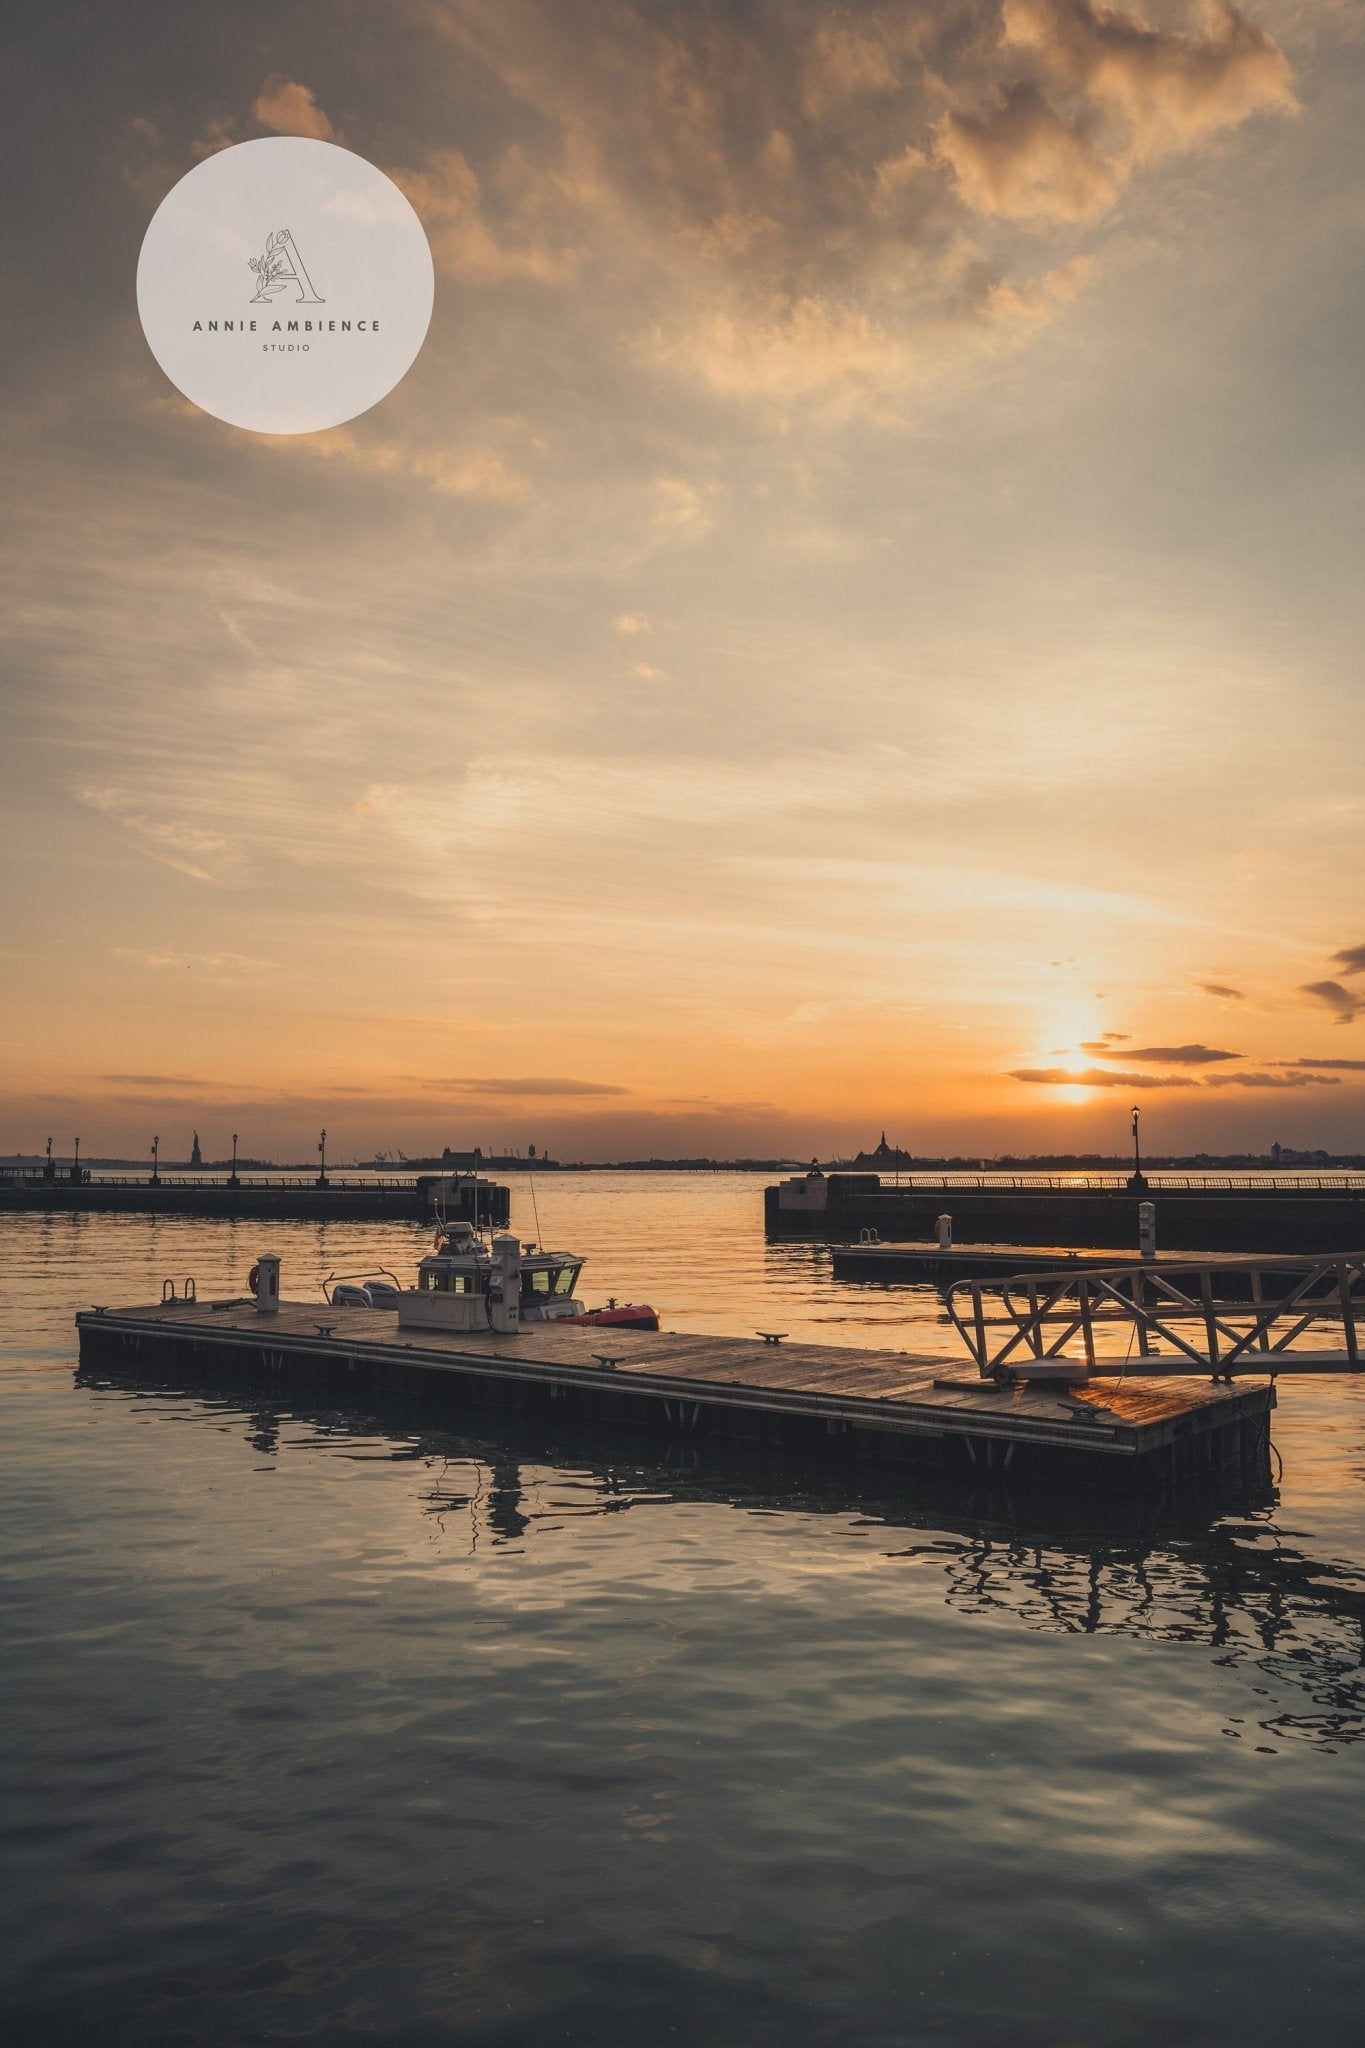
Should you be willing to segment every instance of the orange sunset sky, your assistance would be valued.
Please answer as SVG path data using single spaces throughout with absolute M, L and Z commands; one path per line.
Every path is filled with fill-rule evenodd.
M 9 73 L 5 437 L 4 1057 L 0 1148 L 144 1152 L 148 1143 L 304 1157 L 325 1123 L 334 1156 L 534 1142 L 564 1157 L 838 1151 L 889 1134 L 921 1153 L 1123 1149 L 1133 1101 L 1152 1151 L 1365 1145 L 1365 902 L 1362 898 L 1361 13 L 1341 0 L 1101 8 L 1082 1 L 443 0 L 174 8 L 132 1 L 58 22 L 26 9 Z M 388 170 L 425 221 L 438 276 L 429 343 L 397 391 L 349 427 L 287 440 L 228 429 L 180 400 L 146 350 L 132 292 L 140 238 L 165 191 L 208 151 L 271 132 L 333 138 Z

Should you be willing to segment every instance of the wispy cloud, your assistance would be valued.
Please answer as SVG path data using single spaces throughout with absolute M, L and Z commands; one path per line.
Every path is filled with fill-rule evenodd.
M 1342 1072 L 1355 1071 L 1365 1072 L 1365 1059 L 1355 1059 L 1347 1058 L 1339 1059 L 1306 1057 L 1288 1061 L 1274 1062 L 1275 1065 L 1301 1069 L 1338 1071 Z
M 1115 1088 L 1146 1090 L 1195 1087 L 1199 1084 L 1186 1075 L 1158 1076 L 1095 1068 L 1075 1071 L 1060 1067 L 1045 1068 L 1024 1068 L 1010 1070 L 1010 1078 L 1027 1083 L 1053 1086 Z
M 1319 1086 L 1340 1086 L 1339 1076 L 1319 1073 L 1285 1073 L 1250 1070 L 1233 1074 L 1217 1074 L 1208 1076 L 1203 1085 L 1214 1088 L 1291 1089 Z
M 195 972 L 218 978 L 252 977 L 272 972 L 278 963 L 270 959 L 230 951 L 210 952 L 152 949 L 118 946 L 109 949 L 114 957 L 158 972 Z
M 458 1077 L 428 1080 L 421 1085 L 440 1093 L 531 1098 L 621 1097 L 631 1094 L 631 1089 L 621 1085 L 566 1078 L 533 1076 L 529 1077 L 488 1077 L 472 1078 Z
M 1325 979 L 1315 982 L 1301 985 L 1300 993 L 1306 996 L 1313 1002 L 1331 1011 L 1339 1024 L 1349 1025 L 1365 1007 L 1365 996 L 1347 989 L 1342 983 L 1333 979 Z
M 1098 1038 L 1081 1047 L 1082 1053 L 1092 1053 L 1101 1059 L 1142 1059 L 1157 1067 L 1210 1067 L 1225 1059 L 1242 1059 L 1241 1053 L 1227 1053 L 1213 1044 L 1117 1044 L 1112 1054 L 1107 1051 L 1112 1034 L 1105 1032 L 1105 1038 Z

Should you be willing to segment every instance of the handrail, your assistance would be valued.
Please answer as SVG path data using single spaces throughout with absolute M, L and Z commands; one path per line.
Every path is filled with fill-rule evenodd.
M 881 1175 L 877 1195 L 884 1197 L 904 1192 L 963 1189 L 1010 1192 L 1045 1191 L 1074 1192 L 1128 1192 L 1140 1197 L 1144 1190 L 1130 1188 L 1129 1176 L 1120 1172 L 1107 1173 L 1060 1172 L 1049 1174 L 966 1173 L 933 1175 L 906 1173 L 893 1180 Z M 1299 1192 L 1365 1193 L 1365 1174 L 1349 1169 L 1313 1175 L 1248 1171 L 1243 1174 L 1145 1172 L 1147 1195 L 1175 1192 L 1237 1194 L 1263 1192 L 1292 1195 Z M 835 1175 L 853 1170 L 835 1168 Z
M 1207 1374 L 1228 1380 L 1236 1374 L 1365 1370 L 1365 1253 L 1309 1259 L 1222 1259 L 1215 1262 L 1130 1262 L 1109 1267 L 956 1282 L 944 1296 L 948 1315 L 975 1359 L 982 1377 L 1004 1385 L 1018 1379 Z M 1124 1356 L 1100 1349 L 1107 1335 L 1128 1331 Z M 1327 1331 L 1340 1338 L 1334 1348 L 1298 1343 Z M 1067 1350 L 1079 1341 L 1081 1358 Z

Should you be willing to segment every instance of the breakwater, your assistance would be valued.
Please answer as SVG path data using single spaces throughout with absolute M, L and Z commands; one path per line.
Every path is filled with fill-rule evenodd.
M 1059 1179 L 936 1180 L 888 1185 L 874 1175 L 834 1173 L 797 1177 L 765 1189 L 765 1229 L 768 1240 L 856 1243 L 866 1234 L 883 1242 L 928 1243 L 936 1238 L 938 1216 L 951 1214 L 954 1244 L 1078 1247 L 1133 1252 L 1139 1244 L 1139 1206 L 1145 1199 L 1155 1204 L 1157 1244 L 1162 1248 L 1181 1251 L 1303 1254 L 1356 1251 L 1365 1246 L 1365 1176 L 1286 1182 L 1227 1178 L 1213 1184 L 1172 1176 L 1151 1176 L 1144 1192 L 1120 1182 L 1079 1185 Z
M 11 1212 L 132 1214 L 143 1213 L 233 1220 L 429 1221 L 438 1210 L 447 1219 L 501 1227 L 509 1221 L 510 1197 L 508 1187 L 488 1180 L 446 1176 L 327 1178 L 178 1177 L 142 1178 L 91 1175 L 83 1171 L 80 1176 L 13 1175 L 0 1180 L 0 1215 Z

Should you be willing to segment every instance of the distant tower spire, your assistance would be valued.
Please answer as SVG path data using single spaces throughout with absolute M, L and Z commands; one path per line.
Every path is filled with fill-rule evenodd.
M 190 1165 L 194 1168 L 202 1167 L 202 1158 L 198 1130 L 194 1130 Z

